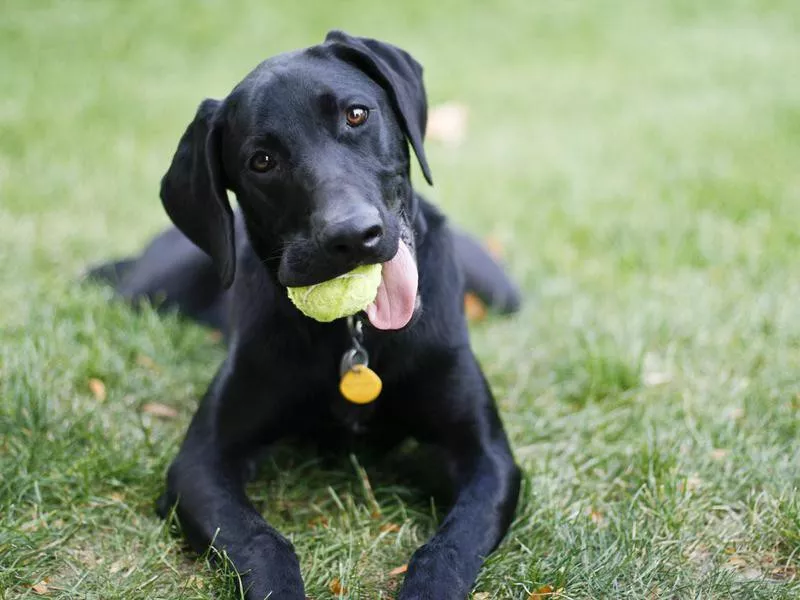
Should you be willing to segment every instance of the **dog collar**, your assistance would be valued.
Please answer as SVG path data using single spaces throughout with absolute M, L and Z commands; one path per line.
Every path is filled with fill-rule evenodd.
M 343 397 L 352 403 L 361 405 L 373 402 L 379 395 L 382 389 L 382 382 L 380 378 L 369 366 L 369 355 L 363 344 L 363 322 L 360 317 L 348 316 L 347 321 L 348 329 L 351 339 L 351 347 L 344 353 L 340 362 L 340 377 L 339 390 Z

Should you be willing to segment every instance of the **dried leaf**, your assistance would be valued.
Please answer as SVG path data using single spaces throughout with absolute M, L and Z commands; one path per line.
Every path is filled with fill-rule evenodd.
M 32 591 L 38 595 L 45 595 L 49 594 L 49 589 L 46 580 L 43 580 L 38 583 L 32 586 Z
M 122 561 L 118 560 L 116 561 L 115 561 L 110 565 L 108 570 L 109 574 L 115 574 L 120 571 L 124 568 L 124 564 Z
M 466 138 L 467 124 L 469 111 L 465 105 L 455 102 L 449 102 L 433 107 L 429 112 L 426 133 L 426 139 L 454 146 L 459 145 Z
M 147 403 L 142 406 L 142 412 L 161 418 L 168 419 L 176 418 L 178 414 L 177 410 L 169 406 L 159 403 Z
M 329 524 L 328 518 L 323 515 L 319 515 L 309 520 L 309 525 L 313 527 L 319 526 L 324 528 L 328 528 Z
M 720 449 L 718 448 L 711 451 L 711 458 L 714 460 L 721 460 L 728 456 L 730 451 L 726 449 Z
M 528 600 L 549 600 L 556 593 L 554 589 L 551 585 L 544 585 L 539 588 L 535 591 L 530 594 Z
M 734 554 L 727 559 L 726 564 L 737 569 L 741 569 L 747 566 L 747 561 L 739 555 Z
M 118 492 L 113 492 L 110 494 L 110 498 L 116 502 L 122 503 L 124 500 L 124 495 Z
M 505 254 L 505 249 L 503 244 L 499 238 L 493 236 L 489 236 L 484 239 L 484 244 L 486 248 L 490 255 L 496 259 L 502 259 Z
M 487 314 L 487 310 L 485 304 L 474 294 L 470 292 L 467 292 L 464 297 L 464 303 L 465 315 L 469 321 L 478 322 L 484 320 Z
M 104 383 L 100 379 L 94 378 L 90 378 L 88 381 L 88 386 L 91 392 L 97 400 L 101 402 L 105 401 L 107 396 L 106 387 Z
M 472 600 L 489 600 L 490 596 L 491 595 L 487 592 L 478 592 L 473 595 Z
M 146 355 L 141 354 L 136 357 L 136 364 L 142 367 L 153 370 L 158 370 L 158 367 L 153 359 Z
M 797 570 L 794 566 L 788 565 L 786 566 L 780 567 L 772 569 L 770 572 L 773 578 L 780 579 L 790 580 L 794 579 L 797 575 Z
M 686 478 L 686 480 L 679 481 L 677 485 L 677 490 L 682 493 L 686 491 L 691 492 L 695 491 L 703 484 L 703 480 L 695 475 L 693 475 Z
M 329 584 L 329 589 L 332 594 L 337 595 L 342 595 L 347 593 L 347 589 L 343 586 L 338 578 L 334 578 Z
M 743 557 L 739 555 L 733 554 L 726 561 L 725 566 L 736 571 L 739 576 L 744 579 L 751 580 L 761 579 L 763 575 L 760 569 L 750 563 Z
M 408 568 L 408 564 L 404 564 L 395 568 L 390 571 L 389 572 L 389 576 L 396 576 L 403 573 L 407 572 Z
M 395 533 L 400 531 L 400 526 L 394 523 L 388 523 L 380 527 L 380 531 L 383 532 L 391 532 Z
M 606 525 L 606 520 L 602 513 L 597 510 L 592 508 L 590 509 L 588 514 L 592 522 L 599 527 Z

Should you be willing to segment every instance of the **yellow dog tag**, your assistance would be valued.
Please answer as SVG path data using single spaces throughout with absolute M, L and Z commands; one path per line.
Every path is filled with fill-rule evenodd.
M 339 388 L 342 395 L 347 400 L 356 404 L 367 404 L 374 401 L 379 395 L 382 389 L 382 382 L 379 376 L 375 372 L 365 365 L 359 364 L 355 364 L 342 375 Z

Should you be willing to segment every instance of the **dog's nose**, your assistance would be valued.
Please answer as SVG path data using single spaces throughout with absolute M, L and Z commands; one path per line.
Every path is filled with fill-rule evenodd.
M 332 254 L 342 258 L 355 258 L 372 253 L 380 243 L 384 233 L 383 227 L 378 214 L 366 218 L 362 215 L 329 226 L 326 231 L 323 243 L 326 250 Z

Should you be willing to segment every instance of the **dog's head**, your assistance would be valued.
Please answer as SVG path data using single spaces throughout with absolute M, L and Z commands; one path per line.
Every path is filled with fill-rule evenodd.
M 171 165 L 162 182 L 161 197 L 167 213 L 181 231 L 212 258 L 225 288 L 232 284 L 236 265 L 233 220 L 227 189 L 236 194 L 254 249 L 283 286 L 303 286 L 325 281 L 364 264 L 384 263 L 381 296 L 384 302 L 369 315 L 374 325 L 389 329 L 401 328 L 410 318 L 416 301 L 417 276 L 412 228 L 416 205 L 410 182 L 409 142 L 429 183 L 431 178 L 422 143 L 428 110 L 420 65 L 402 49 L 380 42 L 331 31 L 323 44 L 261 62 L 224 100 L 205 100 L 181 139 Z

